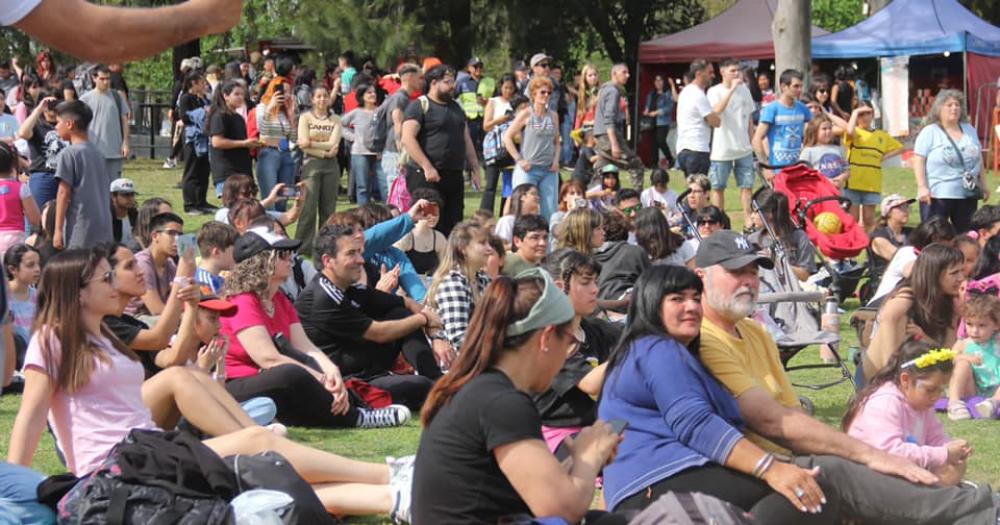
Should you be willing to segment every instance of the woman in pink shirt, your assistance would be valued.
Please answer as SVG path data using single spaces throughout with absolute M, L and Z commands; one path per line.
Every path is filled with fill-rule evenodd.
M 886 366 L 853 401 L 843 420 L 843 427 L 848 434 L 874 447 L 908 459 L 938 476 L 942 485 L 955 485 L 962 480 L 972 448 L 964 439 L 951 440 L 934 413 L 934 404 L 942 395 L 953 370 L 954 352 L 950 349 L 936 349 L 924 341 L 909 339 L 895 352 Z
M 39 210 L 31 194 L 27 184 L 23 184 L 19 181 L 17 172 L 18 166 L 18 157 L 12 146 L 0 141 L 0 257 L 9 247 L 22 243 L 26 240 L 25 223 L 26 217 L 34 228 L 40 228 Z
M 39 295 L 38 330 L 30 343 L 25 360 L 25 383 L 23 399 L 11 433 L 7 460 L 12 463 L 30 466 L 48 419 L 70 471 L 80 477 L 98 469 L 114 445 L 124 439 L 131 429 L 157 429 L 150 412 L 142 403 L 143 368 L 136 354 L 120 343 L 101 321 L 120 307 L 113 269 L 101 252 L 83 249 L 66 251 L 52 258 L 44 268 Z M 204 441 L 206 446 L 222 457 L 238 454 L 251 455 L 270 450 L 281 454 L 313 488 L 330 513 L 347 515 L 390 514 L 404 518 L 408 517 L 412 458 L 389 461 L 390 465 L 359 462 L 300 445 L 257 426 Z

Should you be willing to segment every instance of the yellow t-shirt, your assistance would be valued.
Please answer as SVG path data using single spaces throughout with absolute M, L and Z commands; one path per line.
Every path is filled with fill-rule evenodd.
M 886 153 L 902 148 L 902 144 L 886 132 L 882 130 L 868 130 L 856 126 L 853 139 L 845 134 L 845 146 L 850 166 L 850 175 L 847 182 L 847 188 L 852 190 L 881 193 L 882 189 L 882 162 Z
M 800 407 L 798 397 L 785 372 L 780 360 L 778 348 L 771 337 L 759 323 L 751 319 L 745 319 L 738 322 L 735 327 L 742 337 L 736 338 L 706 318 L 702 324 L 700 344 L 700 357 L 703 364 L 735 398 L 753 388 L 762 387 L 781 404 L 790 408 Z M 748 439 L 764 449 L 776 453 L 789 454 L 788 450 L 747 429 L 743 431 Z

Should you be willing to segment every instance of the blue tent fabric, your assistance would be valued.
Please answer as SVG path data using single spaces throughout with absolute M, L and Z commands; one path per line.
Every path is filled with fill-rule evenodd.
M 989 56 L 1000 56 L 1000 29 L 982 20 L 955 0 L 894 0 L 890 4 L 867 19 L 842 31 L 812 39 L 812 58 L 852 58 L 932 54 L 967 51 Z

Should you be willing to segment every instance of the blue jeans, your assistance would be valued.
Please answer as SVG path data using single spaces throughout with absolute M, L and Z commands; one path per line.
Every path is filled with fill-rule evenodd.
M 742 189 L 752 189 L 755 181 L 755 176 L 753 170 L 753 155 L 751 154 L 742 158 L 728 161 L 711 161 L 708 175 L 711 183 L 712 190 L 722 190 L 726 189 L 730 174 L 734 172 L 737 186 Z
M 541 167 L 537 166 L 533 166 L 530 171 L 526 172 L 518 165 L 514 170 L 512 183 L 514 188 L 525 183 L 531 183 L 538 187 L 540 197 L 541 215 L 547 221 L 557 209 L 558 205 L 559 179 L 558 173 L 548 170 L 549 166 Z
M 361 155 L 351 154 L 351 171 L 355 180 L 357 195 L 357 203 L 359 206 L 373 200 L 372 191 L 376 182 L 381 190 L 381 184 L 376 181 L 386 180 L 383 174 L 382 166 L 375 155 Z M 380 195 L 381 200 L 385 200 L 387 195 Z M 372 173 L 374 170 L 374 178 Z
M 37 501 L 37 487 L 46 478 L 41 474 L 23 466 L 0 462 L 0 524 L 20 524 L 31 525 L 56 524 L 55 513 L 48 507 Z
M 53 173 L 45 172 L 34 172 L 30 174 L 29 183 L 29 187 L 31 194 L 40 210 L 47 202 L 56 198 L 59 182 L 55 178 Z
M 284 183 L 289 186 L 294 184 L 294 163 L 290 151 L 281 151 L 276 148 L 267 147 L 259 150 L 257 162 L 257 177 L 262 199 L 266 198 L 278 183 Z M 275 209 L 279 211 L 285 211 L 285 204 L 283 200 L 275 204 Z
M 399 153 L 385 150 L 382 154 L 381 164 L 382 176 L 378 179 L 380 191 L 384 200 L 388 202 L 388 195 L 389 189 L 394 181 L 401 174 L 401 169 L 398 164 Z

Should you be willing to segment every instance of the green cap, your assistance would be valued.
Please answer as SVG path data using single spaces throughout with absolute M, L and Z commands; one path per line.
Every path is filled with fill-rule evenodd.
M 602 168 L 601 173 L 619 173 L 619 169 L 617 165 L 613 164 L 607 164 Z
M 568 297 L 555 284 L 548 272 L 537 266 L 517 274 L 516 279 L 533 278 L 539 278 L 544 281 L 543 292 L 538 301 L 534 304 L 526 317 L 510 325 L 506 331 L 506 336 L 518 336 L 547 326 L 563 324 L 571 320 L 575 315 L 574 309 Z

